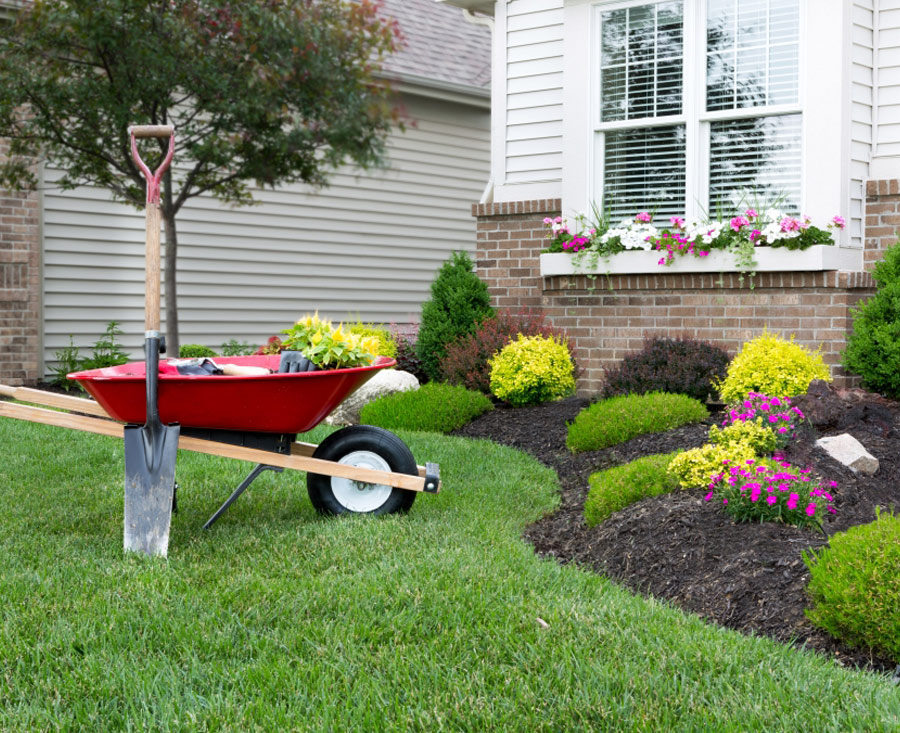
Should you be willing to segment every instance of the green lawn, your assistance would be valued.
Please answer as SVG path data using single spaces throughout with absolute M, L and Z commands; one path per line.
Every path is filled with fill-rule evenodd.
M 584 730 L 896 730 L 900 723 L 900 690 L 884 678 L 839 668 L 820 657 L 710 626 L 668 606 L 634 596 L 589 572 L 539 559 L 519 537 L 524 526 L 555 506 L 556 476 L 527 456 L 489 443 L 420 433 L 402 433 L 419 461 L 439 460 L 445 485 L 442 494 L 420 496 L 408 517 L 321 519 L 312 511 L 300 473 L 264 474 L 209 533 L 199 528 L 250 466 L 184 452 L 179 456 L 180 512 L 174 519 L 169 560 L 122 556 L 122 441 L 0 419 L 0 730 L 54 729 L 552 731 Z

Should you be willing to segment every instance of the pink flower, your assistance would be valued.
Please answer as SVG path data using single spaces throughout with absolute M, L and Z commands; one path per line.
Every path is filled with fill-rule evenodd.
M 672 216 L 670 219 L 670 223 L 674 226 L 678 228 L 683 228 L 685 221 L 682 217 Z
M 769 495 L 766 499 L 767 504 L 772 505 L 774 505 L 777 501 L 777 497 L 774 495 Z
M 553 223 L 553 221 L 551 218 L 547 217 L 546 216 L 543 220 L 543 223 L 547 225 L 549 225 Z
M 755 209 L 751 208 L 749 208 L 745 211 L 745 215 L 748 219 L 752 219 L 757 217 L 757 213 Z
M 781 231 L 786 233 L 787 232 L 796 231 L 800 229 L 800 222 L 796 219 L 792 217 L 787 216 L 782 219 L 780 226 Z
M 791 493 L 787 501 L 787 509 L 791 510 L 795 509 L 799 500 L 799 495 L 795 493 Z
M 638 222 L 648 223 L 652 221 L 652 215 L 648 212 L 644 211 L 639 213 L 635 216 L 635 221 Z
M 749 224 L 749 222 L 744 216 L 738 216 L 731 219 L 730 224 L 731 228 L 735 231 L 740 231 L 741 228 Z
M 840 216 L 836 216 L 830 221 L 834 226 L 840 229 L 844 229 L 846 222 L 844 218 Z
M 806 508 L 805 513 L 810 517 L 814 516 L 816 509 L 816 504 L 811 502 Z
M 554 221 L 554 222 L 558 224 L 562 223 L 562 218 L 561 216 L 557 216 Z
M 658 265 L 664 265 L 666 262 L 666 258 L 662 258 L 658 261 Z
M 751 242 L 756 242 L 756 241 L 761 235 L 761 234 L 760 230 L 756 229 L 755 229 L 751 231 L 750 238 Z
M 711 491 L 705 496 L 705 501 L 710 501 L 712 498 L 715 492 Z

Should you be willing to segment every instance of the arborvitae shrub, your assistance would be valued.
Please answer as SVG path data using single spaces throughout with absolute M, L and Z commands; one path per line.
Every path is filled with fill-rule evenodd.
M 830 373 L 819 352 L 812 352 L 792 340 L 788 341 L 765 330 L 762 335 L 744 344 L 738 353 L 728 366 L 725 379 L 715 383 L 724 402 L 737 402 L 745 399 L 750 392 L 755 392 L 782 397 L 791 397 L 806 393 L 811 382 L 816 379 L 831 381 Z
M 863 387 L 893 398 L 900 398 L 900 242 L 885 250 L 883 260 L 877 263 L 872 274 L 878 286 L 875 295 L 852 310 L 853 325 L 843 357 L 843 365 L 847 371 L 861 376 Z
M 425 372 L 431 380 L 440 380 L 440 365 L 445 355 L 447 345 L 459 338 L 473 332 L 482 321 L 494 314 L 489 302 L 489 296 L 486 284 L 474 274 L 472 261 L 466 252 L 455 252 L 442 266 L 431 286 L 431 298 L 423 304 L 421 320 L 416 350 Z
M 462 337 L 447 346 L 446 354 L 441 364 L 442 378 L 452 384 L 460 384 L 471 389 L 490 394 L 490 369 L 489 360 L 520 334 L 527 337 L 538 335 L 566 342 L 575 370 L 575 377 L 580 373 L 574 354 L 574 346 L 564 330 L 555 327 L 547 322 L 543 314 L 524 310 L 514 314 L 507 310 L 499 312 L 493 317 L 485 319 L 473 333 Z
M 641 350 L 625 356 L 620 363 L 606 372 L 602 394 L 603 398 L 626 394 L 643 394 L 651 392 L 663 392 L 687 395 L 702 401 L 716 392 L 711 380 L 724 376 L 729 360 L 725 350 L 710 343 L 685 337 L 667 338 L 656 336 L 646 338 Z

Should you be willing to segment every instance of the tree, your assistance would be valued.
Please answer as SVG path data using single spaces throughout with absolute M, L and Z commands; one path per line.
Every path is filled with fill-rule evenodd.
M 171 354 L 178 354 L 175 215 L 189 198 L 206 193 L 234 206 L 252 203 L 251 181 L 262 187 L 299 181 L 321 186 L 335 167 L 347 161 L 366 169 L 382 162 L 385 138 L 398 113 L 390 102 L 390 89 L 375 76 L 384 57 L 398 48 L 399 32 L 395 21 L 378 16 L 378 3 L 371 0 L 101 0 L 38 0 L 3 31 L 0 41 L 0 136 L 10 139 L 9 158 L 0 165 L 0 185 L 18 190 L 36 187 L 32 164 L 41 155 L 65 171 L 60 184 L 65 190 L 86 184 L 107 188 L 116 199 L 142 208 L 145 200 L 144 182 L 130 155 L 127 127 L 132 124 L 173 124 L 176 129 L 175 166 L 163 179 L 162 214 L 166 239 L 165 268 L 167 338 Z

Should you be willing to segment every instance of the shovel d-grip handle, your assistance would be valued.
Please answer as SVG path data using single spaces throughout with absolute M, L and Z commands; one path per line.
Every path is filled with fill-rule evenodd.
M 145 275 L 146 279 L 145 302 L 145 329 L 147 337 L 157 335 L 160 327 L 160 218 L 160 185 L 162 176 L 168 168 L 174 153 L 174 126 L 132 126 L 128 128 L 131 139 L 132 157 L 147 180 L 146 202 L 146 234 Z M 168 152 L 155 172 L 151 172 L 138 153 L 136 139 L 147 138 L 169 138 Z
M 131 149 L 133 158 L 147 181 L 147 204 L 160 203 L 160 185 L 162 176 L 170 165 L 174 152 L 174 127 L 170 125 L 144 125 L 140 126 L 129 126 L 128 131 L 131 138 Z M 136 139 L 141 138 L 165 138 L 169 137 L 169 147 L 165 157 L 155 172 L 151 172 L 149 168 L 141 158 L 137 148 Z

